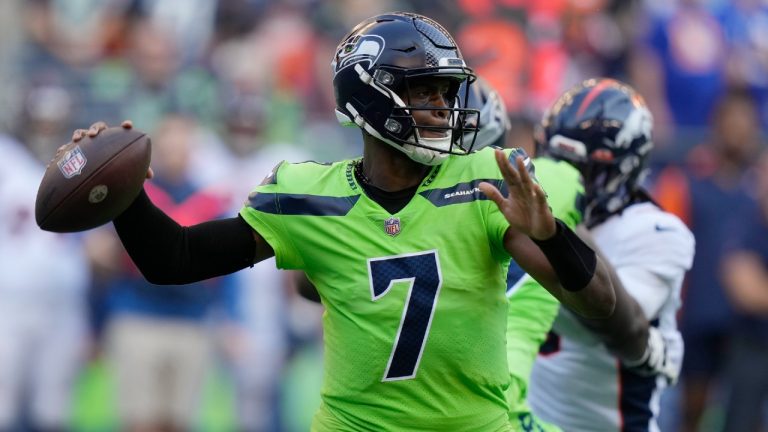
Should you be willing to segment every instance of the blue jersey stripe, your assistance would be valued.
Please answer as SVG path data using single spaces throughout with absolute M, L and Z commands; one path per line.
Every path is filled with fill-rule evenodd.
M 344 216 L 352 209 L 360 197 L 360 195 L 356 195 L 347 197 L 336 197 L 300 194 L 264 193 L 252 193 L 248 199 L 248 206 L 261 212 L 274 214 L 293 215 L 324 216 Z
M 503 181 L 495 179 L 477 179 L 469 182 L 460 183 L 448 188 L 438 188 L 420 192 L 421 196 L 428 200 L 437 207 L 441 207 L 449 205 L 467 203 L 479 200 L 485 200 L 488 198 L 480 190 L 478 186 L 481 182 L 486 182 L 494 185 L 499 188 L 504 195 L 507 190 L 506 185 Z
M 511 296 L 514 292 L 522 283 L 524 279 L 527 274 L 515 261 L 512 261 L 509 266 L 507 276 L 507 286 L 506 293 L 507 297 Z
M 647 431 L 653 414 L 650 408 L 651 401 L 653 394 L 657 387 L 655 376 L 642 376 L 626 369 L 622 366 L 620 370 L 620 411 L 623 421 L 623 426 L 622 431 Z

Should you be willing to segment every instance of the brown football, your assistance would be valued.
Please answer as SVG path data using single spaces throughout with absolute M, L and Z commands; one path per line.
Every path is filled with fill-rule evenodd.
M 141 131 L 113 127 L 102 131 L 94 138 L 86 137 L 77 142 L 71 142 L 59 151 L 47 167 L 38 190 L 35 213 L 37 223 L 42 230 L 57 232 L 74 232 L 87 230 L 104 224 L 112 220 L 126 209 L 141 190 L 149 167 L 151 155 L 151 139 Z

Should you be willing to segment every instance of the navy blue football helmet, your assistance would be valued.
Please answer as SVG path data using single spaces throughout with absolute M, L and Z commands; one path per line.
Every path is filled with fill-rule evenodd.
M 467 108 L 478 110 L 477 114 L 471 113 L 467 114 L 465 123 L 469 130 L 465 131 L 464 142 L 471 145 L 473 140 L 472 149 L 476 151 L 488 146 L 504 147 L 508 132 L 511 128 L 511 123 L 504 103 L 500 95 L 485 79 L 478 77 L 476 81 L 470 85 L 470 89 L 468 97 Z
M 474 111 L 459 106 L 466 106 L 467 86 L 463 95 L 458 95 L 462 83 L 474 81 L 476 75 L 466 65 L 454 39 L 441 25 L 429 18 L 413 13 L 394 12 L 369 18 L 356 26 L 338 45 L 332 64 L 337 118 L 344 125 L 356 125 L 368 133 L 405 153 L 412 159 L 422 164 L 435 165 L 445 160 L 449 154 L 468 154 L 471 150 L 464 136 L 469 128 L 465 123 L 467 114 Z M 436 107 L 412 103 L 400 96 L 406 94 L 413 80 L 440 76 L 449 80 L 448 90 L 444 97 L 447 107 Z M 439 110 L 448 112 L 448 123 L 444 128 L 416 123 L 412 114 L 416 110 Z M 425 130 L 438 131 L 445 137 L 431 138 L 421 136 Z M 463 105 L 457 101 L 463 97 Z
M 648 155 L 653 146 L 651 138 L 653 119 L 644 100 L 635 90 L 626 84 L 612 79 L 589 79 L 575 86 L 563 94 L 544 115 L 541 126 L 543 142 L 539 143 L 539 149 L 557 159 L 566 161 L 578 169 L 581 173 L 585 183 L 585 220 L 589 226 L 593 226 L 613 214 L 620 212 L 639 195 L 639 188 Z

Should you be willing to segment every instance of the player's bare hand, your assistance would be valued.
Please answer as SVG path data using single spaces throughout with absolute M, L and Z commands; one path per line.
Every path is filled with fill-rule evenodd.
M 74 131 L 72 138 L 72 142 L 77 142 L 87 136 L 92 138 L 96 136 L 102 131 L 108 128 L 108 125 L 102 121 L 98 121 L 90 126 L 88 129 L 78 129 Z M 121 127 L 126 130 L 129 130 L 133 128 L 132 122 L 129 120 L 125 120 L 121 123 Z
M 72 142 L 77 142 L 81 140 L 86 136 L 92 138 L 98 135 L 102 131 L 108 128 L 108 125 L 102 121 L 98 121 L 90 126 L 88 129 L 78 129 L 73 132 L 72 138 Z M 121 127 L 126 130 L 132 130 L 133 125 L 131 120 L 125 120 L 121 123 Z M 150 179 L 154 177 L 153 169 L 149 168 L 145 178 Z M 63 150 L 65 146 L 61 146 L 57 151 L 56 158 L 57 158 Z
M 525 234 L 534 239 L 541 240 L 549 238 L 556 233 L 556 224 L 546 199 L 546 195 L 541 187 L 531 177 L 526 168 L 522 157 L 518 156 L 515 161 L 516 167 L 512 165 L 503 151 L 496 150 L 495 157 L 509 191 L 506 197 L 492 184 L 484 182 L 478 186 L 487 197 L 495 202 L 509 223 L 511 227 Z

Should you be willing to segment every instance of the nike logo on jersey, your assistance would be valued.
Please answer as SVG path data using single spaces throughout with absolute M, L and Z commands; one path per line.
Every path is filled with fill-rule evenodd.
M 663 232 L 674 231 L 675 229 L 674 227 L 670 226 L 662 226 L 658 224 L 656 224 L 655 227 L 655 231 L 658 232 Z

